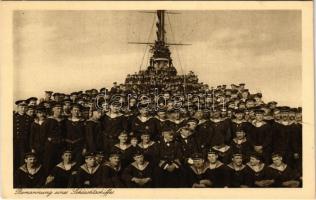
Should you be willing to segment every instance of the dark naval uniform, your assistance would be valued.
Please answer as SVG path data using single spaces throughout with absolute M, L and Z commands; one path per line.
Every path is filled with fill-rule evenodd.
M 40 165 L 35 169 L 35 173 L 33 174 L 30 173 L 27 169 L 26 164 L 24 164 L 16 171 L 14 179 L 15 180 L 14 183 L 15 183 L 14 188 L 42 188 L 45 182 L 45 173 L 42 166 Z
M 74 159 L 77 163 L 82 163 L 82 153 L 83 149 L 85 146 L 85 136 L 84 121 L 82 120 L 77 121 L 73 121 L 69 119 L 68 118 L 65 122 L 66 133 L 65 136 L 65 141 L 68 149 L 71 149 L 73 153 Z
M 122 178 L 125 182 L 126 186 L 130 188 L 148 188 L 153 187 L 153 166 L 147 161 L 146 160 L 142 168 L 139 167 L 136 163 L 136 162 L 131 163 L 127 168 L 123 171 Z M 132 178 L 138 178 L 142 179 L 146 178 L 150 178 L 150 181 L 142 185 L 136 183 L 132 181 Z
M 250 155 L 253 151 L 253 148 L 250 142 L 245 138 L 241 140 L 239 140 L 236 138 L 234 138 L 231 143 L 230 145 L 232 149 L 232 152 L 241 152 L 244 157 L 244 163 L 248 161 Z
M 152 140 L 149 144 L 145 145 L 143 143 L 139 143 L 137 147 L 137 149 L 142 151 L 144 155 L 145 159 L 146 160 L 153 164 L 158 162 L 157 161 L 155 158 L 155 154 L 157 150 L 156 151 L 157 146 L 156 148 L 157 143 L 153 141 Z
M 159 133 L 157 132 L 155 120 L 154 118 L 147 117 L 149 118 L 145 121 L 141 121 L 139 117 L 135 117 L 131 125 L 131 132 L 133 132 L 135 136 L 136 135 L 139 140 L 142 132 L 148 132 L 153 140 L 155 140 L 159 138 Z
M 181 164 L 180 160 L 182 157 L 181 148 L 179 143 L 175 141 L 166 142 L 165 140 L 161 140 L 157 145 L 157 151 L 156 153 L 158 162 L 158 167 L 156 167 L 155 172 L 156 184 L 155 182 L 156 187 L 171 187 L 169 188 L 179 187 L 185 185 L 182 175 L 183 170 Z M 168 171 L 167 169 L 169 165 L 173 164 L 177 167 L 172 171 Z
M 97 188 L 102 187 L 102 167 L 99 166 L 101 165 L 96 165 L 90 172 L 86 164 L 84 164 L 80 166 L 74 178 L 74 183 L 70 183 L 71 187 L 86 188 Z
M 272 184 L 269 179 L 268 181 L 267 172 L 267 168 L 264 163 L 261 163 L 258 169 L 256 169 L 253 167 L 248 163 L 246 165 L 247 172 L 246 179 L 246 185 L 249 187 L 268 187 Z
M 43 123 L 41 124 L 40 125 L 38 121 L 34 121 L 31 125 L 30 136 L 30 148 L 35 150 L 35 151 L 39 157 L 39 158 L 41 161 L 43 157 L 43 153 L 44 147 L 43 145 L 45 141 L 45 139 L 42 134 L 43 133 L 42 131 Z
M 133 154 L 136 150 L 136 147 L 134 147 L 130 144 L 127 145 L 129 146 L 125 149 L 121 149 L 119 145 L 117 144 L 115 145 L 111 148 L 111 152 L 120 152 L 121 164 L 123 169 L 129 165 L 131 163 L 133 159 Z
M 211 125 L 213 129 L 212 133 L 213 133 L 210 138 L 210 145 L 211 147 L 219 145 L 228 144 L 229 144 L 231 137 L 231 129 L 230 125 L 227 120 L 222 120 L 218 122 L 211 121 Z
M 226 186 L 227 186 L 226 176 L 227 174 L 227 166 L 222 163 L 223 162 L 217 161 L 214 167 L 211 168 L 209 165 L 207 172 L 206 170 L 206 174 L 208 178 L 211 182 L 212 183 L 212 187 L 217 188 L 222 188 Z
M 268 179 L 272 179 L 274 180 L 274 184 L 273 182 L 272 187 L 291 187 L 283 185 L 284 182 L 291 181 L 297 181 L 299 177 L 299 174 L 288 166 L 288 165 L 285 164 L 283 169 L 279 169 L 273 164 L 271 164 L 267 169 L 267 175 Z
M 254 125 L 251 127 L 250 132 L 248 137 L 250 142 L 252 145 L 253 146 L 262 146 L 263 148 L 263 150 L 262 155 L 265 163 L 269 163 L 270 159 L 271 151 L 272 138 L 271 140 L 272 135 L 271 132 L 271 128 L 269 124 L 265 122 L 264 123 L 263 125 L 259 127 L 255 127 Z
M 120 132 L 127 129 L 127 121 L 125 116 L 121 114 L 120 113 L 117 117 L 111 118 L 110 116 L 106 115 L 103 116 L 100 121 L 101 121 L 102 126 L 103 138 L 103 150 L 107 153 L 109 153 L 110 148 L 115 144 L 118 142 L 118 136 Z
M 204 168 L 198 169 L 192 165 L 191 166 L 187 166 L 185 169 L 185 174 L 187 181 L 187 187 L 197 187 L 193 185 L 202 183 L 199 181 L 205 181 L 205 179 L 207 183 L 203 185 L 206 187 L 210 187 L 211 186 L 211 182 L 207 173 L 208 167 L 207 169 L 207 166 L 202 167 Z
M 227 167 L 228 167 L 226 179 L 228 187 L 232 187 L 233 188 L 246 186 L 247 182 L 246 181 L 246 171 L 247 173 L 246 167 L 245 165 L 241 165 L 243 166 L 239 169 L 235 169 L 233 164 L 228 164 Z
M 69 187 L 70 180 L 73 173 L 74 174 L 76 171 L 78 166 L 77 166 L 75 162 L 73 163 L 71 163 L 71 167 L 70 169 L 66 169 L 63 163 L 61 162 L 54 167 L 49 176 L 53 177 L 53 178 L 52 182 L 48 183 L 45 187 L 54 188 L 65 188 Z
M 213 134 L 213 129 L 211 126 L 211 125 L 210 121 L 207 120 L 201 123 L 201 121 L 197 126 L 195 130 L 195 134 L 194 136 L 196 139 L 197 144 L 197 148 L 201 151 L 204 152 L 208 150 L 210 146 L 210 138 Z
M 14 153 L 13 151 L 14 159 L 14 169 L 17 169 L 23 162 L 24 164 L 24 154 L 30 150 L 29 142 L 30 132 L 31 123 L 32 123 L 31 119 L 27 114 L 21 115 L 17 113 L 14 113 L 13 116 L 13 147 Z
M 85 133 L 86 147 L 88 152 L 93 152 L 100 151 L 103 149 L 102 136 L 101 124 L 99 121 L 87 120 L 85 123 Z
M 110 188 L 120 188 L 124 187 L 123 181 L 121 177 L 123 170 L 121 166 L 115 167 L 111 166 L 109 163 L 105 163 L 103 167 L 102 165 L 102 183 L 103 187 Z
M 45 140 L 44 146 L 44 150 L 43 165 L 47 173 L 49 173 L 54 166 L 58 164 L 61 158 L 62 149 L 64 145 L 63 140 L 64 140 L 65 132 L 65 121 L 63 120 L 59 121 L 51 117 L 50 117 L 45 120 L 45 121 L 42 128 L 44 140 Z

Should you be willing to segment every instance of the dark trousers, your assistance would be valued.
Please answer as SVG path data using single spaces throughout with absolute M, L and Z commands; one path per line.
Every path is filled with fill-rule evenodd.
M 186 186 L 184 176 L 183 170 L 182 168 L 176 169 L 172 172 L 168 172 L 168 171 L 163 169 L 159 167 L 157 167 L 154 171 L 154 175 L 155 179 L 154 181 L 155 187 L 162 188 L 177 188 L 184 187 Z

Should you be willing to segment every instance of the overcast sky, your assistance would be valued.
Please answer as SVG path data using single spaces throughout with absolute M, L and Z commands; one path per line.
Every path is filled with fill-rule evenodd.
M 32 96 L 43 97 L 45 89 L 66 93 L 74 91 L 111 86 L 114 81 L 123 82 L 127 74 L 138 71 L 147 46 L 128 44 L 129 41 L 140 42 L 155 41 L 155 30 L 150 31 L 155 19 L 155 14 L 131 11 L 15 11 L 14 17 L 14 99 L 22 99 Z M 266 101 L 276 100 L 282 105 L 301 106 L 302 79 L 301 58 L 301 11 L 180 11 L 176 14 L 166 16 L 167 41 L 188 43 L 193 45 L 171 47 L 174 64 L 179 73 L 186 73 L 191 70 L 199 76 L 199 80 L 212 86 L 244 82 L 251 92 L 262 92 Z M 150 54 L 147 49 L 142 67 L 146 67 Z

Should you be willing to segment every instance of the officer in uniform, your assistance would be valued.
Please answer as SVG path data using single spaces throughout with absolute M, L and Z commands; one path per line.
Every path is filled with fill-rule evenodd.
M 30 117 L 26 114 L 27 105 L 25 101 L 24 100 L 20 100 L 15 102 L 17 106 L 17 110 L 13 115 L 13 145 L 14 153 L 13 151 L 14 159 L 14 169 L 17 169 L 23 162 L 24 164 L 24 156 L 27 151 L 28 153 L 30 149 L 29 145 L 30 129 L 32 121 Z
M 163 138 L 157 145 L 157 150 L 156 154 L 158 162 L 158 165 L 155 170 L 155 176 L 156 180 L 155 187 L 164 187 L 169 188 L 180 187 L 185 185 L 182 174 L 183 174 L 182 164 L 181 164 L 180 160 L 182 157 L 181 148 L 179 143 L 175 141 L 174 134 L 172 129 L 165 128 L 162 132 Z

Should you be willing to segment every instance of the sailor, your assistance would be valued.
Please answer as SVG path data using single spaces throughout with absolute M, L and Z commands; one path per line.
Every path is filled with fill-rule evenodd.
M 92 152 L 100 151 L 103 150 L 102 137 L 102 126 L 100 121 L 101 115 L 101 111 L 96 108 L 93 108 L 91 117 L 85 122 L 85 135 L 86 145 L 87 151 Z
M 192 165 L 186 167 L 186 172 L 187 186 L 193 188 L 206 188 L 211 186 L 213 184 L 212 183 L 206 173 L 208 169 L 207 163 L 205 161 L 203 154 L 199 153 L 195 153 L 190 156 L 191 157 L 193 161 Z
M 157 113 L 155 117 L 153 119 L 155 123 L 157 134 L 157 138 L 154 138 L 155 141 L 156 139 L 156 141 L 160 139 L 161 139 L 161 131 L 164 127 L 169 125 L 170 123 L 170 122 L 167 117 L 166 109 L 162 108 L 164 109 L 160 109 L 155 113 Z
M 168 116 L 170 123 L 167 125 L 172 128 L 174 132 L 176 132 L 180 129 L 179 128 L 183 127 L 186 123 L 186 121 L 184 117 L 183 118 L 183 114 L 180 109 L 173 109 L 168 112 L 169 118 Z
M 123 180 L 121 179 L 122 171 L 123 170 L 121 166 L 120 157 L 120 152 L 116 151 L 110 152 L 108 159 L 105 163 L 102 168 L 102 186 L 108 188 L 120 188 L 124 187 Z
M 52 105 L 52 109 L 53 115 L 45 120 L 42 126 L 43 136 L 45 141 L 44 145 L 44 149 L 43 166 L 47 173 L 49 173 L 56 164 L 58 164 L 61 154 L 61 149 L 62 149 L 64 145 L 65 129 L 65 121 L 62 117 L 61 115 L 62 111 L 62 105 L 57 102 Z
M 24 162 L 24 154 L 30 150 L 29 143 L 30 131 L 30 127 L 32 122 L 31 118 L 27 115 L 26 114 L 27 105 L 25 101 L 24 100 L 20 100 L 15 102 L 17 106 L 17 110 L 13 115 L 13 145 L 14 153 L 13 151 L 14 161 L 14 169 L 16 169 L 21 166 Z
M 131 163 L 133 158 L 132 157 L 134 151 L 135 153 L 136 147 L 133 147 L 128 141 L 128 133 L 125 131 L 121 131 L 119 134 L 118 138 L 119 142 L 112 147 L 111 150 L 112 151 L 116 151 L 120 152 L 120 156 L 121 164 L 123 169 Z
M 67 147 L 67 148 L 71 149 L 73 153 L 74 161 L 78 163 L 79 164 L 81 164 L 83 160 L 82 156 L 86 151 L 86 142 L 84 124 L 84 120 L 81 118 L 79 116 L 82 106 L 78 104 L 73 104 L 71 108 L 71 117 L 65 120 L 65 140 Z
M 272 154 L 272 159 L 273 163 L 267 168 L 267 175 L 268 179 L 274 180 L 274 182 L 271 187 L 300 187 L 299 174 L 291 168 L 287 164 L 283 162 L 283 158 L 281 154 L 277 152 Z
M 255 152 L 250 155 L 250 159 L 248 163 L 246 164 L 247 172 L 246 181 L 248 186 L 251 187 L 270 187 L 274 182 L 274 180 L 268 178 L 267 175 L 267 168 L 263 161 L 262 157 L 257 153 L 256 154 Z
M 195 131 L 195 136 L 199 150 L 202 152 L 202 151 L 206 152 L 209 147 L 210 136 L 213 134 L 213 129 L 210 123 L 209 119 L 206 118 L 206 114 L 201 110 L 197 110 L 194 115 L 194 116 L 198 121 Z
M 85 161 L 79 168 L 77 174 L 75 174 L 74 183 L 70 183 L 71 187 L 86 188 L 97 188 L 102 187 L 102 177 L 103 171 L 99 164 L 98 165 L 95 158 L 95 154 L 87 151 L 84 157 Z
M 155 170 L 155 187 L 164 187 L 168 188 L 179 187 L 184 185 L 185 183 L 182 175 L 183 171 L 180 160 L 182 157 L 181 148 L 179 143 L 175 141 L 174 134 L 175 134 L 171 128 L 165 128 L 162 132 L 163 138 L 157 145 L 156 151 L 157 150 L 156 154 L 158 162 L 158 165 Z
M 229 125 L 227 123 L 225 119 L 221 118 L 219 108 L 215 108 L 213 111 L 210 121 L 213 129 L 213 134 L 210 139 L 210 145 L 211 147 L 218 146 L 224 146 L 230 142 L 231 138 L 231 129 Z
M 181 127 L 183 128 L 180 128 L 177 135 L 175 139 L 179 142 L 181 148 L 182 154 L 181 162 L 187 164 L 193 164 L 193 161 L 191 157 L 194 153 L 198 152 L 198 148 L 196 140 L 194 136 L 193 135 L 193 131 L 190 129 L 186 127 Z
M 248 133 L 251 126 L 251 124 L 244 119 L 244 110 L 238 109 L 236 110 L 235 110 L 234 114 L 235 118 L 230 121 L 232 121 L 231 126 L 232 124 L 232 137 L 235 137 L 236 131 L 239 128 L 243 129 L 246 133 L 246 134 Z
M 69 187 L 70 180 L 76 173 L 77 167 L 78 167 L 77 163 L 73 161 L 72 156 L 72 151 L 67 149 L 65 150 L 64 150 L 62 154 L 62 158 L 61 162 L 54 167 L 46 179 L 45 187 L 54 188 L 65 188 Z
M 275 123 L 274 122 L 273 131 L 273 151 L 278 152 L 285 156 L 283 156 L 284 161 L 291 166 L 292 166 L 293 162 L 294 151 L 293 147 L 295 146 L 296 140 L 295 142 L 293 127 L 290 122 L 289 118 L 289 114 L 290 108 L 286 106 L 280 108 L 280 111 L 281 119 Z
M 30 152 L 25 154 L 24 160 L 24 164 L 18 168 L 19 169 L 15 172 L 14 179 L 14 188 L 40 188 L 44 185 L 45 181 L 45 174 L 41 164 L 38 163 L 37 157 L 35 153 Z
M 207 153 L 207 161 L 208 169 L 206 172 L 208 178 L 211 182 L 212 183 L 212 187 L 218 188 L 222 188 L 227 186 L 226 180 L 227 168 L 222 162 L 218 160 L 218 153 L 212 149 L 210 149 Z
M 236 135 L 233 139 L 230 145 L 230 148 L 231 146 L 233 152 L 240 152 L 242 153 L 244 157 L 243 159 L 244 163 L 248 162 L 249 157 L 252 152 L 253 152 L 253 148 L 251 144 L 247 139 L 246 134 L 244 130 L 240 128 L 239 128 L 237 129 L 236 130 Z
M 127 124 L 125 116 L 120 112 L 120 107 L 116 103 L 112 102 L 110 104 L 110 110 L 106 114 L 102 116 L 100 120 L 102 125 L 103 139 L 103 150 L 107 153 L 108 153 L 112 146 L 118 142 L 118 136 L 121 131 L 127 129 Z
M 230 187 L 234 188 L 239 187 L 247 187 L 246 177 L 246 173 L 247 171 L 245 167 L 246 167 L 243 163 L 243 156 L 241 153 L 237 152 L 235 152 L 232 157 L 232 162 L 226 166 L 228 167 L 226 179 L 229 188 Z
M 302 109 L 303 108 L 299 107 L 296 112 L 295 117 L 295 123 L 292 124 L 293 128 L 293 141 L 297 141 L 294 144 L 293 148 L 294 154 L 294 161 L 293 163 L 294 169 L 298 170 L 300 173 L 301 176 L 302 174 Z
M 144 153 L 139 150 L 138 150 L 133 153 L 133 158 L 134 162 L 133 162 L 123 170 L 122 178 L 125 182 L 126 186 L 129 188 L 148 188 L 153 187 L 153 168 L 152 163 L 148 162 L 150 161 L 145 160 Z
M 46 120 L 46 112 L 45 114 L 46 109 L 42 106 L 38 106 L 36 109 L 36 117 L 34 121 L 33 123 L 32 121 L 30 132 L 30 148 L 32 152 L 36 152 L 38 156 L 38 159 L 41 160 L 43 159 L 43 152 L 44 148 L 43 143 L 45 142 L 43 133 L 41 129 L 42 129 L 44 121 Z
M 249 140 L 253 147 L 255 151 L 256 152 L 263 156 L 264 161 L 266 164 L 270 162 L 272 136 L 271 131 L 271 127 L 268 123 L 263 120 L 263 115 L 264 111 L 259 109 L 258 109 L 256 110 L 255 111 L 255 119 L 252 123 L 252 127 L 249 132 L 248 135 Z
M 149 113 L 149 109 L 148 109 L 146 104 L 139 104 L 138 108 L 139 110 L 139 115 L 137 115 L 132 122 L 131 126 L 131 130 L 140 140 L 140 133 L 146 131 L 151 134 L 151 138 L 154 140 L 158 139 L 159 138 L 159 134 L 156 129 L 155 123 L 155 119 L 150 116 Z
M 138 144 L 138 149 L 139 149 L 143 152 L 145 159 L 154 165 L 155 165 L 157 161 L 156 161 L 155 157 L 156 147 L 157 143 L 155 141 L 151 140 L 150 135 L 147 131 L 145 131 L 141 133 L 141 140 Z

